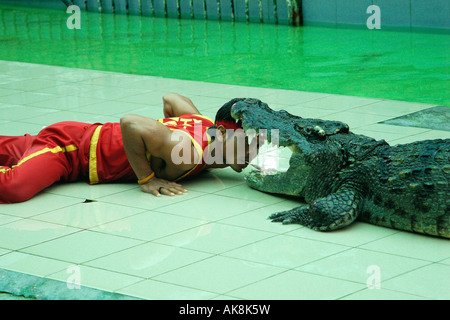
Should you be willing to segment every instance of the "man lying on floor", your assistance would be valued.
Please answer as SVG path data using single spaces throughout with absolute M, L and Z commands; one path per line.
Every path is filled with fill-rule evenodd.
M 12 203 L 26 201 L 55 182 L 85 180 L 92 184 L 133 180 L 138 182 L 142 191 L 158 196 L 165 195 L 171 196 L 187 192 L 177 181 L 183 178 L 194 176 L 206 168 L 222 168 L 230 166 L 234 171 L 241 172 L 256 154 L 254 146 L 256 139 L 249 145 L 240 124 L 231 117 L 230 111 L 233 104 L 241 99 L 233 99 L 220 108 L 216 115 L 215 122 L 200 113 L 189 98 L 173 93 L 163 95 L 164 119 L 157 120 L 137 115 L 124 115 L 118 123 L 93 124 L 69 121 L 56 123 L 45 128 L 36 135 L 12 136 L 0 136 L 0 203 Z

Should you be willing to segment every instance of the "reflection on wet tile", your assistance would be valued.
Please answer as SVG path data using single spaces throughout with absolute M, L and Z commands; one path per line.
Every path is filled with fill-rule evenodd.
M 0 226 L 0 247 L 3 248 L 17 250 L 36 244 L 42 243 L 54 239 L 79 231 L 80 229 L 69 227 L 28 219 L 22 219 L 6 224 Z
M 154 278 L 156 280 L 174 284 L 179 284 L 187 287 L 194 288 L 217 293 L 225 293 L 235 289 L 263 279 L 283 271 L 283 269 L 262 264 L 248 262 L 243 260 L 234 259 L 220 256 L 216 256 L 186 266 L 182 268 L 161 275 Z
M 169 214 L 151 211 L 145 211 L 145 212 L 108 223 L 103 223 L 91 229 L 93 230 L 107 234 L 111 234 L 136 239 L 149 241 L 189 229 L 205 223 L 205 221 L 193 219 L 178 215 L 173 214 Z
M 450 280 L 448 276 L 450 271 L 450 266 L 439 264 L 431 264 L 384 282 L 383 281 L 383 286 L 388 289 L 405 292 L 429 299 L 444 300 L 448 300 L 450 297 L 450 292 L 448 288 L 450 287 Z
M 117 292 L 144 299 L 155 300 L 208 300 L 217 295 L 217 294 L 201 290 L 194 289 L 183 286 L 180 286 L 153 280 L 145 280 L 134 285 L 129 286 Z
M 432 261 L 436 262 L 448 257 L 448 255 L 450 248 L 450 244 L 448 240 L 440 238 L 407 232 L 400 232 L 390 236 L 362 245 L 361 248 L 397 255 Z M 429 249 L 433 247 L 433 251 Z
M 33 217 L 34 219 L 79 228 L 85 229 L 97 226 L 102 226 L 112 221 L 122 219 L 128 216 L 136 214 L 143 211 L 142 209 L 127 207 L 101 202 L 85 202 L 59 209 Z
M 113 292 L 124 287 L 126 287 L 143 280 L 141 278 L 134 276 L 118 273 L 103 269 L 100 269 L 82 265 L 76 265 L 77 269 L 76 269 L 80 276 L 80 287 L 86 287 L 98 289 L 105 291 Z M 49 275 L 48 278 L 54 279 L 66 282 L 71 280 L 70 277 L 73 274 L 72 269 L 75 265 L 71 265 L 60 271 Z
M 207 258 L 211 256 L 210 254 L 192 250 L 155 243 L 147 243 L 127 249 L 87 262 L 86 265 L 136 276 L 147 278 L 153 277 L 181 267 Z
M 156 242 L 170 245 L 185 248 L 206 252 L 219 254 L 236 248 L 248 245 L 263 239 L 274 236 L 271 233 L 255 230 L 244 227 L 233 226 L 217 223 L 208 223 L 173 235 L 156 240 Z
M 374 274 L 375 270 L 380 273 L 380 281 L 384 282 L 399 275 L 411 271 L 430 263 L 428 262 L 404 257 L 394 256 L 366 250 L 358 249 L 351 249 L 323 259 L 302 266 L 295 269 L 301 271 L 326 276 L 326 277 L 337 278 L 365 284 L 370 280 L 370 276 Z M 333 268 L 329 268 L 332 264 Z
M 43 256 L 59 260 L 70 262 L 77 264 L 101 257 L 142 243 L 142 241 L 105 234 L 85 230 L 85 231 L 76 232 L 59 238 L 48 241 L 23 249 L 23 252 Z
M 263 299 L 286 300 L 296 300 L 337 299 L 355 291 L 361 290 L 364 286 L 360 284 L 339 279 L 319 276 L 292 270 L 285 272 L 228 293 L 230 296 L 234 296 L 243 299 Z
M 204 195 L 200 197 L 191 199 L 174 204 L 172 204 L 159 208 L 158 211 L 177 214 L 178 215 L 210 221 L 214 221 L 235 215 L 264 206 L 262 203 L 249 201 L 210 194 L 211 195 Z
M 348 249 L 348 247 L 340 245 L 311 240 L 302 238 L 283 235 L 279 235 L 255 243 L 248 247 L 240 248 L 227 252 L 224 255 L 240 259 L 277 266 L 287 268 L 294 268 L 310 262 Z

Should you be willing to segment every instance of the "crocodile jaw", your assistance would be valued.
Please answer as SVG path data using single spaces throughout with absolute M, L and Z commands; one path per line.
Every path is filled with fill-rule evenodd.
M 282 130 L 283 126 L 279 123 L 273 123 L 273 119 L 277 119 L 277 111 L 273 111 L 264 103 L 256 99 L 248 98 L 233 105 L 230 113 L 235 120 L 237 122 L 241 121 L 243 128 L 247 135 L 249 143 L 256 137 L 262 138 L 274 146 L 279 147 L 289 147 L 294 153 L 297 149 L 294 143 L 290 140 L 288 136 L 282 134 L 284 130 Z M 258 113 L 255 117 L 254 112 Z

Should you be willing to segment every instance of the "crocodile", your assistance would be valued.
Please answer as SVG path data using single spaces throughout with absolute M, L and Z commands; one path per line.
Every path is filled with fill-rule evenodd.
M 263 192 L 293 196 L 301 198 L 304 204 L 289 210 L 272 214 L 268 218 L 273 222 L 281 222 L 285 224 L 297 223 L 317 231 L 331 231 L 345 227 L 357 220 L 390 228 L 444 238 L 450 238 L 450 190 L 449 186 L 450 174 L 450 139 L 435 139 L 391 146 L 384 140 L 377 140 L 364 135 L 352 133 L 347 124 L 337 121 L 303 118 L 283 110 L 275 111 L 259 99 L 247 98 L 239 101 L 232 106 L 231 113 L 234 120 L 242 122 L 243 129 L 247 132 L 252 128 L 259 136 L 264 128 L 269 144 L 276 141 L 277 147 L 289 147 L 292 151 L 289 161 L 289 167 L 286 171 L 269 174 L 256 170 L 247 172 L 245 176 L 246 182 L 250 187 Z

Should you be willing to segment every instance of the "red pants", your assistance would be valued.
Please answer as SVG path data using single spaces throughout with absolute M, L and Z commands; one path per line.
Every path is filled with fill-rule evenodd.
M 75 122 L 61 122 L 45 128 L 35 136 L 27 134 L 23 136 L 0 136 L 0 203 L 6 203 L 21 202 L 29 199 L 40 191 L 58 181 L 75 181 L 85 174 L 88 167 L 88 158 L 80 156 L 87 152 L 84 140 L 88 139 L 87 147 L 89 147 L 90 136 L 86 136 L 88 129 L 97 125 Z
M 35 136 L 28 135 L 20 136 L 0 136 L 0 204 L 26 201 L 42 190 L 58 181 L 75 181 L 81 179 L 88 180 L 92 184 L 115 181 L 133 180 L 137 179 L 128 161 L 124 150 L 119 123 L 92 124 L 68 121 L 51 125 L 42 130 Z

